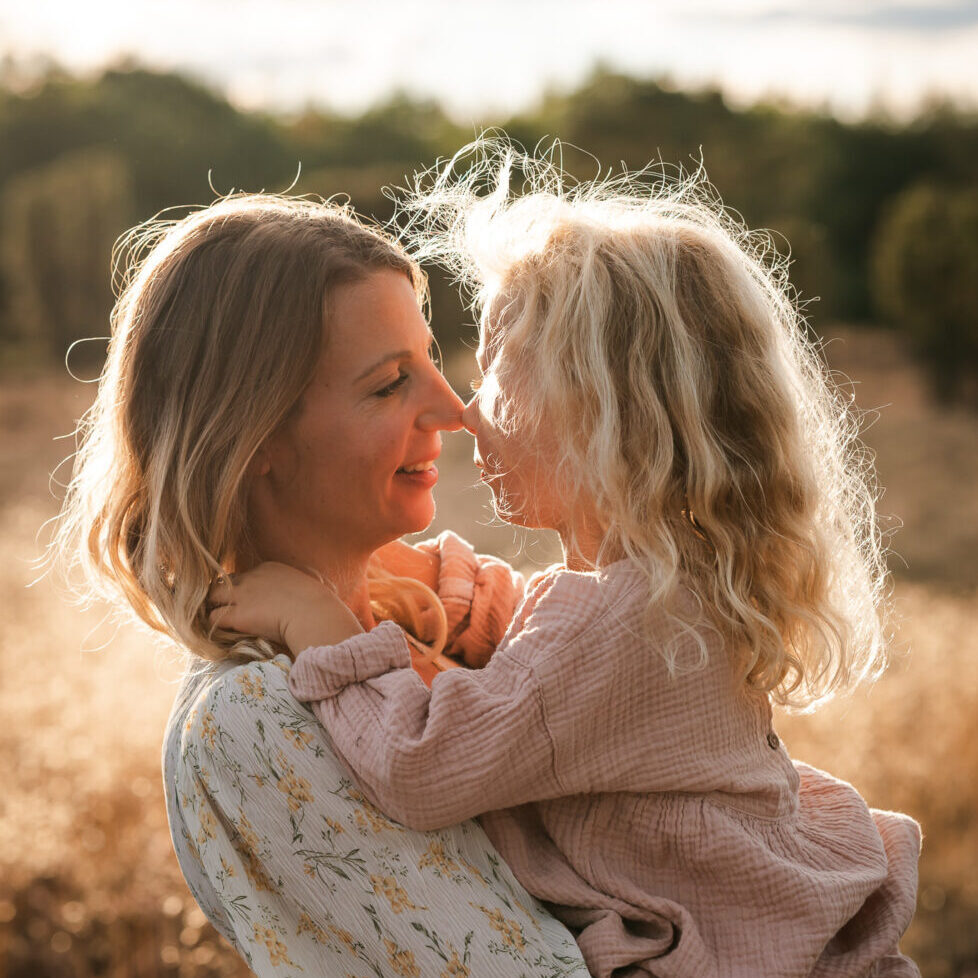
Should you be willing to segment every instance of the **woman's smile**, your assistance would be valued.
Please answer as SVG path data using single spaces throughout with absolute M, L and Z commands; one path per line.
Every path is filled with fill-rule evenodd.
M 430 356 L 433 340 L 409 278 L 394 271 L 382 271 L 337 289 L 330 306 L 327 336 L 319 365 L 295 417 L 264 448 L 269 467 L 265 481 L 273 498 L 268 514 L 277 525 L 269 541 L 293 540 L 288 562 L 296 563 L 313 540 L 326 541 L 330 547 L 373 550 L 403 535 L 424 530 L 435 516 L 432 490 L 439 478 L 435 460 L 441 455 L 441 431 L 460 429 L 462 405 Z M 303 562 L 315 566 L 311 553 Z
M 438 479 L 438 470 L 435 464 L 435 459 L 403 466 L 396 471 L 395 476 L 400 479 L 419 488 L 429 490 L 433 488 Z

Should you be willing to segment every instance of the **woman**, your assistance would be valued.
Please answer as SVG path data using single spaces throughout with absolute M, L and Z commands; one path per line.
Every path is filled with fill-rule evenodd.
M 430 524 L 442 431 L 460 428 L 462 407 L 430 357 L 432 337 L 422 314 L 426 285 L 420 269 L 392 241 L 334 205 L 269 196 L 237 196 L 175 221 L 154 223 L 134 234 L 132 264 L 113 315 L 113 337 L 96 404 L 82 426 L 82 441 L 59 532 L 60 551 L 74 554 L 92 592 L 125 597 L 140 618 L 187 649 L 191 665 L 172 712 L 164 747 L 164 774 L 171 833 L 182 870 L 203 912 L 260 975 L 364 973 L 382 975 L 586 975 L 573 937 L 522 889 L 474 822 L 436 833 L 408 832 L 371 807 L 334 756 L 326 733 L 287 691 L 288 658 L 265 641 L 210 629 L 205 597 L 214 581 L 268 559 L 288 563 L 328 579 L 364 628 L 391 617 L 415 636 L 421 676 L 448 666 L 442 648 L 476 665 L 486 659 L 509 619 L 499 593 L 517 597 L 520 588 L 504 565 L 476 556 L 449 534 L 418 552 L 393 542 Z

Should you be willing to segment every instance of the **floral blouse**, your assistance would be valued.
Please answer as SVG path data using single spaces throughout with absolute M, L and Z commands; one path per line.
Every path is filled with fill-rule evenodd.
M 168 818 L 178 861 L 194 897 L 213 925 L 242 955 L 257 975 L 440 978 L 588 976 L 587 968 L 571 933 L 522 888 L 476 822 L 469 821 L 435 832 L 414 832 L 392 821 L 368 801 L 335 754 L 328 733 L 288 690 L 289 659 L 280 655 L 271 660 L 248 663 L 197 664 L 188 671 L 173 708 L 164 743 L 163 762 Z M 512 592 L 515 605 L 521 584 L 503 564 L 474 556 L 459 539 L 446 534 L 430 545 L 442 554 L 439 592 L 447 609 L 454 647 L 468 659 L 506 627 L 507 611 L 499 612 L 501 594 Z

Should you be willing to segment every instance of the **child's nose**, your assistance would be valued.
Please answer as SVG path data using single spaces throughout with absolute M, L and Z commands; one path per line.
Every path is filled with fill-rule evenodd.
M 474 395 L 464 407 L 461 416 L 461 421 L 466 430 L 472 435 L 476 435 L 476 426 L 478 418 L 478 395 Z

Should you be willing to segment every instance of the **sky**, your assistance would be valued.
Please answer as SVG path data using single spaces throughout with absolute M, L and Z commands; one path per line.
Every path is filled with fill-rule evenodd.
M 549 88 L 571 90 L 598 62 L 639 77 L 667 78 L 678 87 L 720 86 L 734 105 L 774 97 L 856 118 L 877 107 L 906 118 L 928 98 L 945 97 L 978 108 L 978 0 L 563 0 L 199 0 L 0 0 L 0 52 L 20 61 L 47 54 L 74 71 L 90 72 L 129 56 L 151 67 L 183 70 L 222 89 L 239 107 L 296 110 L 311 103 L 356 114 L 396 90 L 439 100 L 460 122 L 510 114 L 536 101 Z

